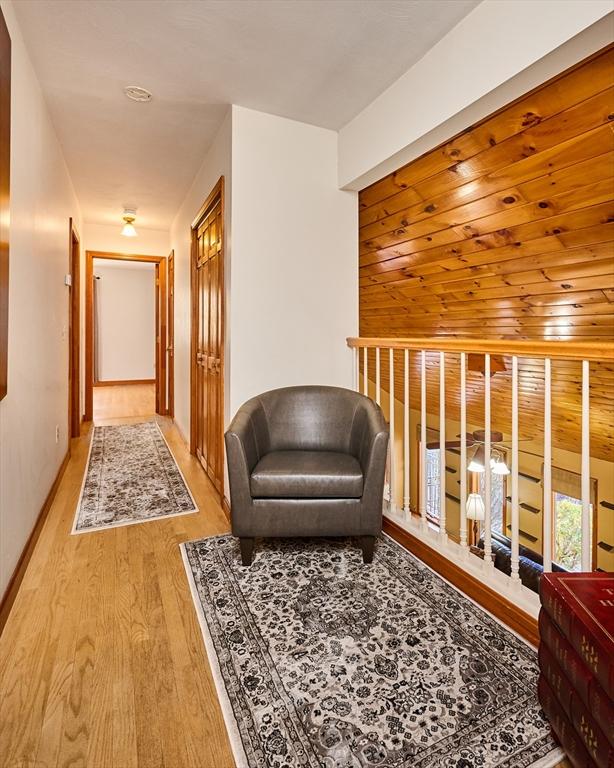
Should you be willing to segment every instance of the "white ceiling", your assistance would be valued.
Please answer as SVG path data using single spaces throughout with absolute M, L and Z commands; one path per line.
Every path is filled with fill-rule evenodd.
M 480 0 L 14 0 L 22 32 L 47 101 L 80 201 L 85 221 L 118 224 L 123 206 L 138 207 L 137 226 L 166 229 L 170 224 L 230 103 L 338 130 L 406 70 L 476 5 Z M 122 94 L 125 85 L 138 85 L 151 90 L 155 98 L 147 104 L 132 103 Z

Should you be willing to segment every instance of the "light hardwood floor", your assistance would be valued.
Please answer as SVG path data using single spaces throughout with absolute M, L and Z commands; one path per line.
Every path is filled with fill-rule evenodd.
M 150 383 L 146 384 L 140 384 L 101 386 L 93 387 L 93 413 L 95 424 L 102 419 L 129 417 L 141 417 L 155 414 L 155 384 Z
M 230 768 L 234 765 L 178 546 L 181 542 L 228 531 L 228 524 L 211 486 L 176 429 L 167 419 L 158 420 L 197 502 L 199 513 L 74 536 L 70 533 L 87 457 L 89 433 L 73 441 L 73 452 L 0 641 L 0 767 L 5 768 Z M 133 422 L 134 418 L 96 418 L 96 423 Z M 558 768 L 572 768 L 565 762 Z
M 4 768 L 163 768 L 230 768 L 234 765 L 179 550 L 179 542 L 228 531 L 228 523 L 198 462 L 190 455 L 176 428 L 161 418 L 162 429 L 198 504 L 199 513 L 79 535 L 70 535 L 87 454 L 89 434 L 73 441 L 73 454 L 45 524 L 0 641 L 0 765 Z

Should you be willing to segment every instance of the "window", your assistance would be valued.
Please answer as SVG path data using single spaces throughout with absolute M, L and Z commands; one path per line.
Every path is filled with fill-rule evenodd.
M 582 531 L 582 500 L 554 491 L 553 496 L 553 559 L 557 564 L 570 571 L 581 571 Z
M 491 471 L 491 531 L 506 535 L 505 526 L 506 476 L 496 474 Z M 483 499 L 485 496 L 485 473 L 479 473 L 479 489 Z
M 426 510 L 427 518 L 437 524 L 440 518 L 440 448 L 427 448 L 426 453 Z M 501 534 L 505 534 L 506 477 L 491 472 L 491 530 Z M 479 491 L 484 497 L 485 472 L 479 475 Z
M 426 449 L 426 513 L 428 518 L 435 522 L 439 522 L 440 516 L 440 449 Z
M 580 474 L 554 466 L 551 468 L 552 506 L 552 560 L 558 565 L 569 571 L 581 571 L 582 535 L 582 523 L 581 478 Z M 592 550 L 596 535 L 595 529 L 596 517 L 593 513 L 596 508 L 597 496 L 597 481 L 591 477 L 589 503 L 590 524 L 589 528 L 591 537 L 589 544 L 592 561 L 595 555 Z

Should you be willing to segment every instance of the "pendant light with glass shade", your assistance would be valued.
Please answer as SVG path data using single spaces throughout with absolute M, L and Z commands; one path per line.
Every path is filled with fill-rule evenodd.
M 467 468 L 468 472 L 483 473 L 485 470 L 485 452 L 484 447 L 481 443 L 476 449 Z M 510 471 L 505 462 L 501 453 L 494 448 L 490 461 L 490 468 L 493 473 L 499 475 L 509 475 Z
M 476 449 L 467 468 L 469 472 L 481 473 L 485 471 L 485 455 L 484 446 L 480 444 Z
M 493 474 L 500 475 L 510 475 L 510 470 L 500 454 L 497 454 L 496 458 L 491 459 L 491 470 Z
M 123 216 L 124 225 L 121 231 L 121 235 L 128 237 L 137 237 L 137 232 L 133 224 L 136 218 L 136 209 L 125 209 Z

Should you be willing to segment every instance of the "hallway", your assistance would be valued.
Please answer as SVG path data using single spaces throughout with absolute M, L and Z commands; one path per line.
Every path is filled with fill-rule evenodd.
M 182 542 L 227 531 L 228 523 L 196 459 L 189 454 L 175 426 L 161 418 L 161 428 L 200 508 L 200 513 L 74 536 L 70 534 L 88 451 L 89 431 L 73 441 L 70 459 L 0 641 L 0 742 L 3 746 L 1 768 L 75 766 L 126 768 L 163 765 L 172 768 L 231 768 L 233 763 L 178 545 Z
M 0 768 L 573 768 L 614 765 L 614 614 L 593 622 L 603 580 L 614 574 L 614 132 L 614 12 L 611 0 L 530 0 L 490 0 L 0 0 Z M 578 593 L 564 612 L 557 596 L 566 583 Z
M 107 386 L 96 386 L 93 391 L 94 421 L 97 424 L 110 419 L 142 417 L 153 417 L 155 413 L 155 384 L 150 382 L 145 384 L 131 384 Z

